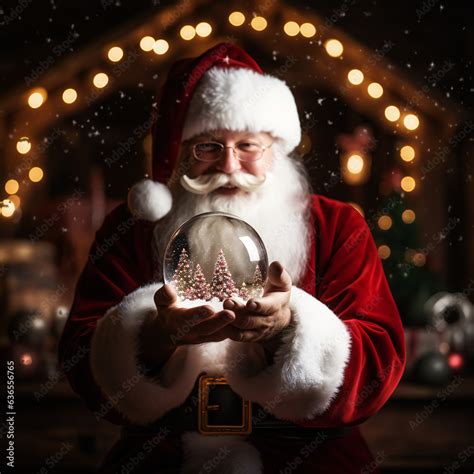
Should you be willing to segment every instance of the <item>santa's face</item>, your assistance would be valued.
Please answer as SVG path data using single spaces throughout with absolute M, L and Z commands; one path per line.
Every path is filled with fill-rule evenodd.
M 211 193 L 222 195 L 235 195 L 253 190 L 253 186 L 247 187 L 241 181 L 248 181 L 250 175 L 259 179 L 249 181 L 256 185 L 262 182 L 268 170 L 272 167 L 273 158 L 272 145 L 275 139 L 267 132 L 253 133 L 221 129 L 201 134 L 183 143 L 182 151 L 186 161 L 186 176 L 190 178 L 188 190 L 192 192 L 196 190 L 192 185 L 195 178 L 202 177 L 198 182 L 202 189 L 201 195 Z M 205 180 L 220 173 L 222 179 L 212 184 Z

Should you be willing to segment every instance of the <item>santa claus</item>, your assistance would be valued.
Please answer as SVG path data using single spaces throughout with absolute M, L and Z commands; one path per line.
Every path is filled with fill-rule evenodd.
M 122 425 L 122 436 L 101 465 L 101 473 L 228 472 L 252 473 L 319 472 L 327 473 L 376 472 L 376 464 L 356 426 L 381 409 L 404 373 L 405 353 L 402 325 L 366 221 L 350 205 L 311 193 L 304 167 L 293 152 L 302 137 L 295 99 L 286 82 L 263 73 L 257 63 L 236 44 L 222 42 L 199 56 L 174 62 L 161 92 L 153 126 L 153 180 L 143 180 L 132 187 L 127 200 L 108 215 L 91 248 L 90 256 L 78 282 L 74 302 L 59 346 L 60 358 L 73 389 L 83 398 L 96 417 Z M 174 287 L 163 282 L 162 261 L 166 245 L 173 231 L 189 218 L 206 211 L 224 211 L 238 216 L 256 229 L 265 244 L 271 262 L 262 296 L 243 301 L 227 297 L 220 310 L 205 304 L 192 308 L 182 306 Z M 192 237 L 193 244 L 212 250 L 214 237 L 223 231 L 217 222 Z M 87 357 L 73 358 L 84 347 Z

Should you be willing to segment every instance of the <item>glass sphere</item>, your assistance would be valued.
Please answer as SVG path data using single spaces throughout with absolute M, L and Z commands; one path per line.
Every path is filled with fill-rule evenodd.
M 166 247 L 163 264 L 164 282 L 173 285 L 181 301 L 201 301 L 213 303 L 221 302 L 228 298 L 246 301 L 250 298 L 262 296 L 268 270 L 268 257 L 263 241 L 253 227 L 238 217 L 224 212 L 207 212 L 193 217 L 180 226 L 172 235 Z

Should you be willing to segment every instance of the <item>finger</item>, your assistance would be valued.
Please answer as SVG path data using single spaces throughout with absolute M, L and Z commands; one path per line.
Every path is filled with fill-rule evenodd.
M 233 311 L 236 315 L 237 316 L 242 315 L 246 315 L 247 311 L 248 312 L 246 308 L 245 303 L 241 303 L 235 300 L 231 299 L 228 299 L 224 300 L 223 305 L 224 309 L 227 309 Z
M 196 343 L 214 342 L 218 342 L 222 341 L 226 339 L 231 339 L 236 340 L 240 331 L 239 329 L 234 327 L 230 324 L 228 324 L 220 329 L 208 335 L 200 336 L 193 340 L 193 343 L 198 344 Z
M 210 335 L 226 326 L 234 320 L 235 316 L 233 312 L 226 310 L 218 312 L 215 316 L 206 320 L 195 325 L 192 331 L 193 335 L 201 336 Z
M 269 273 L 267 281 L 264 290 L 264 297 L 267 293 L 278 292 L 287 292 L 291 291 L 292 283 L 291 277 L 280 262 L 274 260 L 269 267 Z
M 169 284 L 165 284 L 155 293 L 154 298 L 155 304 L 157 308 L 169 306 L 177 302 L 177 295 L 176 291 L 173 286 Z
M 249 315 L 247 316 L 237 316 L 235 320 L 231 324 L 233 326 L 242 330 L 261 330 L 266 329 L 271 326 L 271 319 L 267 316 Z
M 252 298 L 248 300 L 245 306 L 245 310 L 250 314 L 254 314 L 257 316 L 266 316 L 275 313 L 280 310 L 283 305 L 288 303 L 289 299 L 289 294 L 286 292 L 277 292 L 275 293 L 269 293 L 268 295 L 261 298 Z
M 215 310 L 209 305 L 202 305 L 197 307 L 189 308 L 179 308 L 182 312 L 180 316 L 183 320 L 190 321 L 194 321 L 198 322 L 206 319 L 216 314 Z

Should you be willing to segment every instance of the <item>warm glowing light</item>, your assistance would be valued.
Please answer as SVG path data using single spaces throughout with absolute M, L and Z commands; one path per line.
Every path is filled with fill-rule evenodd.
M 251 22 L 251 26 L 254 30 L 259 31 L 263 31 L 267 26 L 267 21 L 264 17 L 258 16 L 257 16 L 253 18 Z
M 44 174 L 42 169 L 39 167 L 34 167 L 30 169 L 29 174 L 29 179 L 33 182 L 38 182 L 42 180 Z
M 26 366 L 30 366 L 32 364 L 33 360 L 31 355 L 27 353 L 26 353 L 22 355 L 20 359 L 22 365 Z
M 107 74 L 103 73 L 97 73 L 94 77 L 93 79 L 93 83 L 95 87 L 99 88 L 103 88 L 108 84 L 109 80 Z
M 161 55 L 165 54 L 169 49 L 169 44 L 166 40 L 162 39 L 160 39 L 156 41 L 154 45 L 153 50 L 156 54 Z
M 2 216 L 7 217 L 11 217 L 14 213 L 15 211 L 15 207 L 13 202 L 9 199 L 4 199 L 1 203 L 1 212 Z
M 64 90 L 62 95 L 62 99 L 66 104 L 70 104 L 75 102 L 77 98 L 77 94 L 76 90 L 72 88 L 67 88 L 69 89 Z
M 245 21 L 245 16 L 242 12 L 238 11 L 235 11 L 230 14 L 228 18 L 229 22 L 231 25 L 236 26 L 241 26 Z
M 462 355 L 457 353 L 451 353 L 448 357 L 448 363 L 449 365 L 452 369 L 457 370 L 461 369 L 464 364 L 464 360 Z
M 311 23 L 306 22 L 308 23 L 303 23 L 300 27 L 300 31 L 301 35 L 307 38 L 309 38 L 313 37 L 316 33 L 316 27 Z
M 17 193 L 19 189 L 19 185 L 18 181 L 14 179 L 9 179 L 5 184 L 5 191 L 9 194 L 15 194 Z
M 414 254 L 412 258 L 412 261 L 414 265 L 420 267 L 426 264 L 426 257 L 423 253 L 419 252 L 418 252 Z
M 383 88 L 381 84 L 374 82 L 373 82 L 368 85 L 367 89 L 369 96 L 376 99 L 381 97 L 383 94 Z
M 325 44 L 325 48 L 328 55 L 332 57 L 338 57 L 342 55 L 343 51 L 343 47 L 342 43 L 338 40 L 334 39 L 329 39 Z
M 391 105 L 385 108 L 385 115 L 386 119 L 393 122 L 397 121 L 400 117 L 400 112 L 398 108 L 395 106 Z
M 16 210 L 17 209 L 20 207 L 20 198 L 16 194 L 14 195 L 9 195 L 8 198 L 14 205 Z
M 147 52 L 152 51 L 155 43 L 155 39 L 151 36 L 146 36 L 142 38 L 140 42 L 140 47 L 142 50 Z
M 390 257 L 391 251 L 390 247 L 386 245 L 382 245 L 378 247 L 378 254 L 381 259 L 386 259 Z
M 408 114 L 404 117 L 403 122 L 404 126 L 409 130 L 415 130 L 419 125 L 419 120 L 417 116 L 413 114 Z
M 416 215 L 414 211 L 410 209 L 407 209 L 403 211 L 402 216 L 403 223 L 410 224 L 414 222 L 416 218 Z
M 358 85 L 362 83 L 364 79 L 364 75 L 361 70 L 355 69 L 351 69 L 353 70 L 350 70 L 347 76 L 348 79 L 350 83 L 354 85 Z
M 354 174 L 358 174 L 362 172 L 364 166 L 364 162 L 363 157 L 357 154 L 352 154 L 348 159 L 347 164 L 347 168 L 350 173 Z
M 24 154 L 28 153 L 31 149 L 31 143 L 28 137 L 21 137 L 18 141 L 16 145 L 17 150 L 20 154 Z
M 206 22 L 200 22 L 196 27 L 196 33 L 201 37 L 206 37 L 210 35 L 212 31 L 212 28 L 210 24 Z
M 195 28 L 191 25 L 184 25 L 180 30 L 180 34 L 181 38 L 188 41 L 194 38 L 196 34 Z
M 113 62 L 117 62 L 121 60 L 122 59 L 124 54 L 123 49 L 117 46 L 115 46 L 110 48 L 108 52 L 108 56 L 109 60 Z
M 393 223 L 391 217 L 387 215 L 382 215 L 378 220 L 378 225 L 381 230 L 387 230 L 391 228 Z
M 408 162 L 412 161 L 415 157 L 415 151 L 413 147 L 408 145 L 401 147 L 400 153 L 401 159 L 407 162 Z
M 416 186 L 416 182 L 414 178 L 410 176 L 407 176 L 403 177 L 400 184 L 401 184 L 401 188 L 406 192 L 410 192 L 414 190 Z
M 299 24 L 294 21 L 288 21 L 284 26 L 283 28 L 285 33 L 289 36 L 297 36 L 300 31 L 300 29 Z
M 47 93 L 45 89 L 43 88 L 38 88 L 31 93 L 28 98 L 28 104 L 30 107 L 35 109 L 40 107 L 45 101 L 47 97 Z

